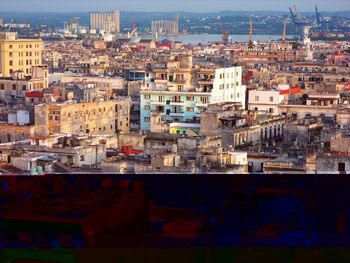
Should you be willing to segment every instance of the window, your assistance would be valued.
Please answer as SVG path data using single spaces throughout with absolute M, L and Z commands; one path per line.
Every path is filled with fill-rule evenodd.
M 13 84 L 12 87 L 13 90 L 16 90 L 17 88 L 16 84 Z
M 188 101 L 194 101 L 194 96 L 187 96 L 186 99 Z
M 72 114 L 68 113 L 68 117 L 72 116 L 70 115 Z
M 150 105 L 145 105 L 144 108 L 146 110 L 150 110 Z
M 345 172 L 345 163 L 341 162 L 339 162 L 338 165 L 338 171 L 341 172 Z
M 255 101 L 259 101 L 259 96 L 255 96 Z
M 200 97 L 200 101 L 205 104 L 206 103 L 208 103 L 208 97 Z
M 120 125 L 118 126 L 122 126 L 122 121 L 120 121 Z
M 0 89 L 3 90 L 5 89 L 5 87 L 4 83 L 1 83 L 0 85 Z
M 80 161 L 85 161 L 85 156 L 83 155 L 80 156 Z
M 229 89 L 229 84 L 227 82 L 226 87 L 226 89 Z
M 181 102 L 181 97 L 179 96 L 174 96 L 173 98 L 173 102 Z
M 272 113 L 273 113 L 274 109 L 273 111 L 273 108 L 269 108 L 269 112 Z
M 9 62 L 9 66 L 13 66 L 13 61 L 11 59 Z
M 55 121 L 58 121 L 59 119 L 59 117 L 57 116 L 55 116 Z
M 13 57 L 13 52 L 9 52 L 9 57 L 13 58 L 11 57 Z
M 239 82 L 236 82 L 236 86 L 240 85 L 239 84 Z
M 269 99 L 270 102 L 273 102 L 273 96 L 270 96 Z
M 9 49 L 12 49 L 14 47 L 11 45 L 9 45 Z
M 240 95 L 238 92 L 237 95 L 238 99 Z
M 159 96 L 158 99 L 159 102 L 164 102 L 164 97 L 163 96 Z
M 186 111 L 189 112 L 194 112 L 194 107 L 186 107 Z
M 144 121 L 146 122 L 150 122 L 150 117 L 144 117 Z
M 146 99 L 150 99 L 150 95 L 149 94 L 145 94 L 147 95 L 144 95 L 145 100 Z
M 110 129 L 113 129 L 113 125 L 110 125 Z

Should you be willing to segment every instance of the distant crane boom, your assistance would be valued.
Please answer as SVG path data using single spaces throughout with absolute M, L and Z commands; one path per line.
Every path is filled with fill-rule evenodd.
M 250 17 L 250 43 L 252 43 L 253 28 L 253 19 L 251 15 Z

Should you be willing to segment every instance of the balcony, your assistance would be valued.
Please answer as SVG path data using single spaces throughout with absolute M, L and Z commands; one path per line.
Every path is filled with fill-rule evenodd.
M 195 107 L 196 106 L 196 102 L 194 101 L 186 101 L 185 105 L 186 103 L 186 106 L 192 107 Z
M 165 84 L 169 81 L 166 79 L 155 79 L 154 83 L 155 82 L 157 84 Z
M 168 115 L 176 117 L 180 117 L 184 116 L 184 112 L 170 112 L 170 114 Z
M 211 79 L 202 79 L 198 80 L 198 82 L 199 85 L 204 85 L 213 84 L 213 80 Z
M 184 101 L 171 101 L 170 104 L 171 105 L 177 106 L 175 105 L 182 106 L 184 103 Z
M 165 101 L 152 100 L 151 103 L 153 105 L 165 105 Z
M 174 79 L 173 82 L 182 84 L 186 83 L 186 80 L 184 79 Z
M 170 123 L 170 128 L 187 128 L 196 129 L 200 129 L 200 123 L 191 123 L 187 122 L 189 123 L 183 122 L 172 122 L 174 123 Z
M 207 107 L 209 102 L 205 103 L 204 103 L 201 101 L 197 102 L 195 104 L 196 107 Z

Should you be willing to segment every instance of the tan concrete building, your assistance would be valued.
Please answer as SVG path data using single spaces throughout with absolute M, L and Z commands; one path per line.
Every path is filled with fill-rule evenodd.
M 117 100 L 98 102 L 62 104 L 40 105 L 35 105 L 35 121 L 36 129 L 35 131 L 37 135 L 46 135 L 58 133 L 81 134 L 113 134 L 118 131 L 125 132 L 129 132 L 130 114 L 130 99 L 121 99 Z
M 48 68 L 45 66 L 32 66 L 32 73 L 31 77 L 25 77 L 23 73 L 15 74 L 14 77 L 0 77 L 0 101 L 9 101 L 11 97 L 20 97 L 24 98 L 26 93 L 30 91 L 40 91 L 44 89 L 48 88 Z
M 11 77 L 14 73 L 19 71 L 23 72 L 24 76 L 32 76 L 32 67 L 41 65 L 42 62 L 41 55 L 43 44 L 42 39 L 17 39 L 17 32 L 0 32 L 0 77 Z
M 97 30 L 103 30 L 108 32 L 109 33 L 116 33 L 120 32 L 120 10 L 116 10 L 112 12 L 91 12 L 90 15 L 90 29 Z
M 3 143 L 13 142 L 16 141 L 27 140 L 31 139 L 29 138 L 34 135 L 34 126 L 32 125 L 19 125 L 4 123 L 0 123 L 0 144 Z

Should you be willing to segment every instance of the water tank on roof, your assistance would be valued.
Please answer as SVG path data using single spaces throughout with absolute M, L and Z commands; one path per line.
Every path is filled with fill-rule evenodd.
M 42 174 L 43 172 L 43 167 L 41 166 L 37 166 L 37 172 L 38 174 Z
M 30 174 L 33 175 L 37 175 L 38 173 L 37 172 L 37 168 L 35 167 L 31 167 L 30 170 Z

